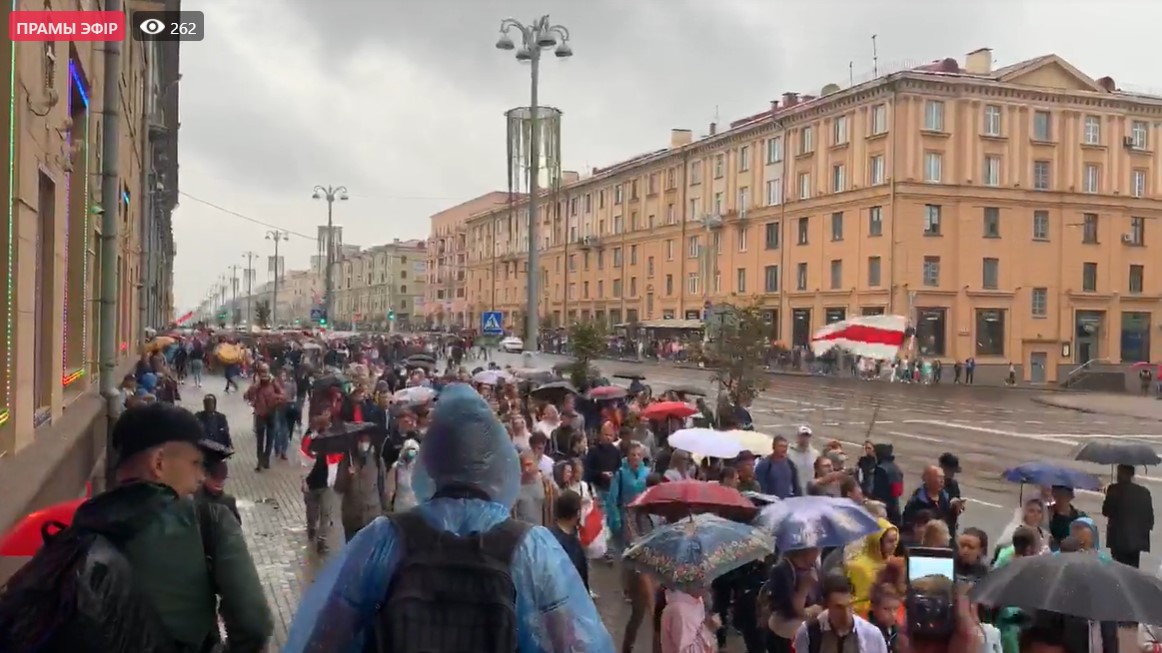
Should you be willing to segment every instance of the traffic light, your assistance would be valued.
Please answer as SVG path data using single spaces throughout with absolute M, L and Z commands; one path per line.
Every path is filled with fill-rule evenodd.
M 387 314 L 387 318 L 390 322 L 395 320 L 395 315 L 394 310 L 388 310 Z
M 322 327 L 326 327 L 327 325 L 327 320 L 325 316 L 322 316 L 318 321 L 319 326 Z

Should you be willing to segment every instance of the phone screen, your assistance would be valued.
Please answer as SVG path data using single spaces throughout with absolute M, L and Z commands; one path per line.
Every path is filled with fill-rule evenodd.
M 908 583 L 910 583 L 922 578 L 933 576 L 942 576 L 954 581 L 954 559 L 950 557 L 941 557 L 919 556 L 914 555 L 907 558 Z

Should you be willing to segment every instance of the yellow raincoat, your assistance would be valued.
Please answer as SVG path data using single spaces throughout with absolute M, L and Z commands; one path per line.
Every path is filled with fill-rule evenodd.
M 853 609 L 857 614 L 866 615 L 870 607 L 870 594 L 877 576 L 882 569 L 886 566 L 887 560 L 894 552 L 889 551 L 887 557 L 882 553 L 881 544 L 886 533 L 893 530 L 898 533 L 898 529 L 885 519 L 878 519 L 881 530 L 865 538 L 862 550 L 855 556 L 845 561 L 845 570 L 853 588 Z

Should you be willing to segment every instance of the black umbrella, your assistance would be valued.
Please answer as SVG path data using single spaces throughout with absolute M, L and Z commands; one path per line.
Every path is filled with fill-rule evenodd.
M 357 423 L 346 422 L 333 425 L 324 431 L 311 436 L 310 451 L 316 455 L 327 454 L 342 454 L 351 451 L 355 443 L 357 436 L 368 433 L 373 443 L 381 443 L 386 436 L 386 430 L 381 426 L 375 423 Z
M 643 375 L 635 373 L 619 373 L 613 375 L 614 378 L 618 378 L 623 379 L 634 381 L 641 381 L 647 378 Z
M 570 374 L 575 364 L 574 362 L 561 362 L 553 365 L 551 370 L 556 374 L 561 375 Z M 594 366 L 590 365 L 587 369 L 587 376 L 595 378 L 600 376 L 600 371 Z
M 707 396 L 707 390 L 691 385 L 677 385 L 668 389 L 675 393 L 686 395 Z
M 1088 441 L 1076 453 L 1075 460 L 1097 463 L 1104 465 L 1120 465 L 1145 466 L 1157 465 L 1162 463 L 1162 457 L 1149 445 L 1144 443 L 1109 441 Z
M 423 353 L 418 353 L 420 354 L 415 354 L 408 357 L 405 362 L 409 363 L 414 362 L 421 362 L 419 361 L 435 364 L 436 361 L 434 356 L 429 354 Z
M 556 381 L 543 384 L 530 392 L 530 396 L 539 399 L 555 403 L 562 401 L 565 396 L 571 394 L 578 394 L 577 390 L 571 383 L 564 381 Z
M 435 362 L 419 359 L 414 357 L 405 361 L 405 368 L 409 370 L 418 369 L 422 369 L 426 372 L 431 372 L 438 368 Z
M 203 452 L 205 457 L 208 462 L 213 462 L 227 459 L 235 453 L 233 448 L 214 440 L 204 438 L 198 441 L 198 446 Z
M 1150 624 L 1162 624 L 1162 579 L 1129 566 L 1104 559 L 1092 553 L 1073 552 L 1054 555 L 1042 555 L 1018 558 L 991 572 L 976 583 L 969 594 L 973 602 L 993 607 L 1017 607 L 1028 611 L 1043 610 L 1094 621 L 1136 622 Z
M 315 380 L 312 386 L 312 390 L 315 391 L 327 390 L 333 387 L 337 387 L 341 388 L 347 383 L 347 379 L 340 375 L 328 375 Z

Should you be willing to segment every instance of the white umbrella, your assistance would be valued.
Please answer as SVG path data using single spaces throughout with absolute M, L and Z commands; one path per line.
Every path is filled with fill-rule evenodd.
M 416 386 L 402 389 L 394 393 L 393 397 L 395 401 L 406 403 L 423 403 L 431 400 L 436 394 L 434 390 L 429 387 Z
M 473 381 L 480 384 L 495 385 L 500 381 L 508 381 L 514 378 L 510 374 L 501 370 L 484 370 L 473 375 Z
M 738 440 L 728 436 L 723 432 L 705 428 L 689 428 L 679 430 L 671 434 L 668 438 L 668 443 L 672 448 L 684 450 L 695 456 L 703 456 L 728 459 L 735 457 L 743 450 Z

